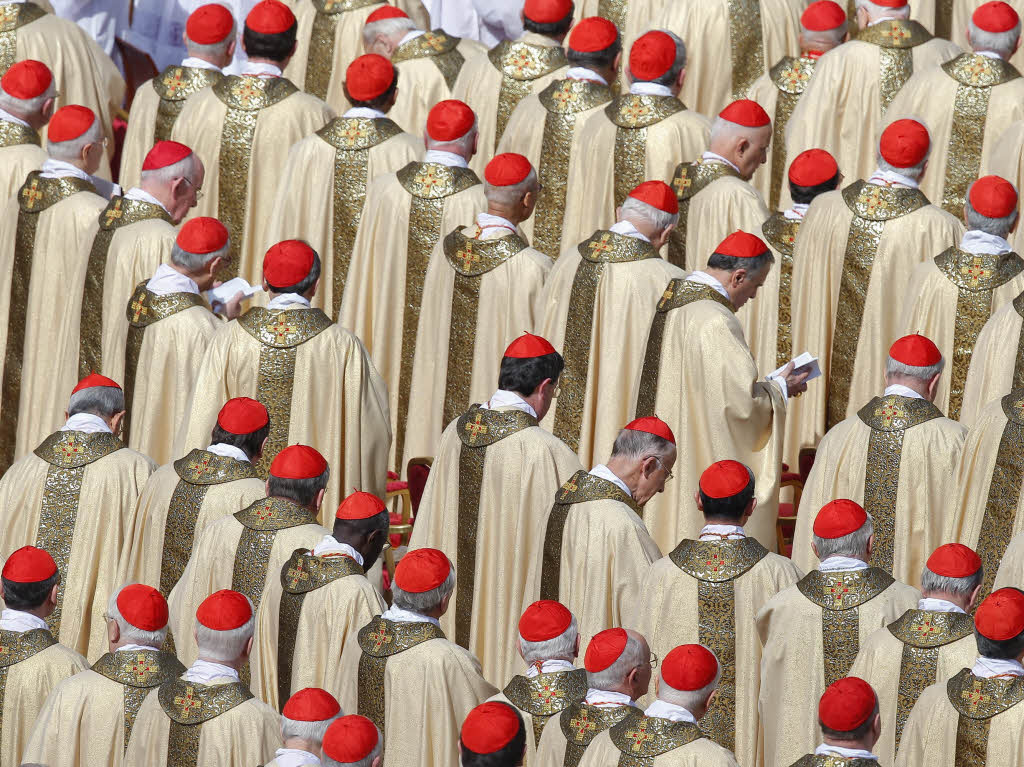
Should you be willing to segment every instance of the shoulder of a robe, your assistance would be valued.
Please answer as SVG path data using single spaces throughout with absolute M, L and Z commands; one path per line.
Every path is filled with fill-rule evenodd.
M 801 572 L 791 558 L 772 552 L 768 552 L 759 562 L 755 564 L 751 571 L 755 571 L 761 569 L 771 569 L 784 574 L 793 579 L 791 583 L 795 583 L 801 576 Z
M 57 643 L 39 652 L 36 656 L 41 663 L 51 668 L 67 669 L 69 676 L 89 669 L 89 664 L 84 656 L 63 644 Z
M 931 225 L 937 225 L 960 226 L 959 221 L 957 218 L 934 203 L 931 203 L 909 213 L 905 216 L 894 219 L 905 218 L 909 221 L 914 220 L 928 219 Z
M 920 597 L 920 590 L 896 580 L 877 596 L 887 601 L 894 601 L 907 600 L 915 604 Z M 872 600 L 861 606 L 870 604 Z
M 155 244 L 165 245 L 169 247 L 172 245 L 177 233 L 174 225 L 160 218 L 149 218 L 131 224 L 114 231 L 129 236 L 120 238 L 122 241 L 129 242 L 136 247 L 149 247 Z
M 106 471 L 106 467 L 115 463 L 122 463 L 131 466 L 135 469 L 143 469 L 148 476 L 155 472 L 158 466 L 154 461 L 142 453 L 128 447 L 124 447 L 109 454 L 99 459 L 92 464 L 97 470 Z

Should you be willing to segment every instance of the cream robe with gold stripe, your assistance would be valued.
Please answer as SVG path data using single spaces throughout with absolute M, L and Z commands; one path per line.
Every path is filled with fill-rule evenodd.
M 46 151 L 34 144 L 21 144 L 0 148 L 0 198 L 8 200 L 16 194 L 30 171 L 41 169 L 42 165 L 48 157 Z
M 63 593 L 61 620 L 58 641 L 85 656 L 93 662 L 107 651 L 106 624 L 102 617 L 110 594 L 122 585 L 116 581 L 118 559 L 128 531 L 132 528 L 137 498 L 156 466 L 147 457 L 128 449 L 119 449 L 85 466 L 82 478 L 74 530 L 65 531 L 72 536 L 66 577 L 60 586 Z M 48 472 L 50 464 L 31 453 L 16 462 L 0 480 L 0 527 L 5 533 L 0 540 L 0 559 L 5 560 L 18 548 L 36 543 Z
M 760 193 L 748 182 L 733 176 L 724 176 L 712 182 L 691 197 L 687 213 L 685 267 L 689 271 L 704 269 L 710 257 L 718 246 L 728 235 L 738 230 L 761 236 L 761 225 L 770 214 Z
M 733 754 L 708 738 L 704 737 L 655 757 L 636 761 L 658 767 L 739 767 L 739 763 Z M 625 756 L 612 741 L 609 730 L 598 735 L 588 748 L 579 763 L 579 767 L 606 767 L 619 763 L 619 759 Z
M 994 312 L 980 333 L 974 348 L 966 381 L 960 417 L 960 422 L 971 428 L 981 418 L 983 409 L 1013 389 L 1017 354 L 1024 325 L 1024 320 L 1012 302 Z
M 399 83 L 396 101 L 388 116 L 408 133 L 414 136 L 421 136 L 425 133 L 428 114 L 435 104 L 441 101 L 453 98 L 453 92 L 433 58 L 428 56 L 402 60 L 394 63 Z M 464 37 L 453 50 L 463 56 L 464 62 L 486 52 L 486 48 L 476 41 Z
M 950 40 L 965 50 L 969 50 L 967 35 L 968 24 L 975 10 L 988 0 L 955 0 L 952 4 L 952 11 L 950 29 Z M 1011 63 L 1019 69 L 1024 65 L 1024 53 L 1018 48 L 1011 59 Z M 1020 0 L 1002 0 L 1009 5 L 1020 15 L 1024 15 L 1024 3 Z M 932 25 L 926 24 L 931 30 Z M 917 10 L 915 2 L 915 11 Z

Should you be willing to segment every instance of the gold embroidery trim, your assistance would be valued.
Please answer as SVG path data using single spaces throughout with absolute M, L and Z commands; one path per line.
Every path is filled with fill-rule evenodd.
M 206 685 L 175 678 L 161 684 L 158 690 L 158 701 L 165 714 L 174 722 L 188 726 L 201 724 L 222 714 L 253 698 L 252 694 L 246 686 L 240 683 L 233 683 L 218 685 Z
M 599 0 L 598 5 L 597 15 L 612 22 L 620 32 L 620 36 L 625 34 L 628 9 L 628 0 Z
M 392 53 L 390 58 L 393 64 L 420 58 L 430 58 L 443 77 L 449 90 L 453 88 L 465 59 L 457 48 L 462 39 L 446 35 L 441 29 L 426 32 L 398 46 Z
M 516 708 L 529 715 L 532 725 L 534 747 L 538 746 L 545 726 L 552 716 L 562 711 L 570 704 L 582 701 L 588 690 L 586 670 L 577 669 L 572 671 L 547 673 L 541 674 L 531 679 L 518 675 L 514 676 L 502 692 Z
M 597 735 L 614 725 L 624 720 L 632 711 L 632 707 L 627 705 L 610 708 L 594 706 L 582 702 L 570 704 L 559 716 L 559 725 L 566 742 L 565 754 L 562 767 L 577 767 L 586 749 Z
M 880 91 L 880 113 L 884 114 L 894 97 L 913 74 L 913 56 L 911 50 L 881 47 L 879 51 Z
M 15 123 L 4 120 L 0 120 L 0 147 L 10 147 L 22 145 L 30 145 L 41 146 L 39 134 L 31 127 L 19 125 Z
M 322 100 L 326 100 L 333 71 L 337 26 L 341 18 L 340 14 L 329 14 L 317 9 L 313 17 L 310 36 L 304 90 Z
M 1020 388 L 1024 388 L 1024 326 L 1022 326 L 1022 330 L 1018 340 L 1011 390 L 1015 390 Z M 1024 292 L 1012 300 L 1012 305 L 1019 316 L 1024 320 Z
M 686 108 L 676 97 L 625 94 L 614 99 L 603 111 L 616 128 L 614 155 L 614 191 L 615 207 L 621 206 L 630 192 L 645 179 L 647 128 Z
M 969 669 L 965 668 L 947 681 L 947 695 L 950 703 L 962 717 L 973 719 L 989 719 L 1020 703 L 1024 698 L 1024 677 L 998 678 L 985 679 L 974 676 Z
M 170 139 L 173 127 L 183 108 L 186 99 L 193 94 L 220 81 L 224 77 L 219 71 L 192 67 L 172 66 L 165 69 L 151 81 L 154 90 L 159 98 L 154 127 L 153 143 Z
M 733 100 L 744 98 L 753 82 L 766 70 L 760 4 L 759 0 L 729 0 L 729 30 L 731 61 L 731 95 Z
M 734 580 L 748 571 L 764 558 L 768 552 L 755 538 L 748 537 L 743 539 L 714 541 L 683 540 L 669 555 L 670 560 L 678 567 L 692 577 L 705 582 L 718 583 Z
M 698 580 L 698 615 L 699 643 L 714 651 L 720 666 L 720 678 L 716 696 L 701 722 L 701 728 L 706 735 L 731 752 L 735 749 L 736 719 L 736 651 L 735 590 L 733 581 L 714 582 Z
M 512 112 L 519 102 L 533 91 L 533 81 L 568 65 L 564 50 L 561 46 L 540 46 L 518 41 L 503 41 L 488 52 L 489 61 L 500 72 L 502 77 L 498 95 L 497 116 L 494 147 L 496 151 Z
M 802 222 L 787 220 L 783 214 L 773 213 L 762 225 L 762 232 L 766 240 L 778 254 L 779 284 L 776 341 L 777 366 L 784 366 L 792 357 L 792 291 L 793 255 L 795 240 Z
M 673 722 L 669 720 L 655 717 L 648 717 L 637 711 L 610 728 L 611 741 L 625 758 L 648 760 L 641 763 L 650 765 L 656 757 L 704 737 L 700 727 L 690 722 Z M 637 763 L 632 761 L 625 763 L 631 765 Z M 619 765 L 625 764 L 620 757 Z
M 13 3 L 0 7 L 0 74 L 5 73 L 17 60 L 17 29 L 30 23 L 47 14 L 41 7 L 29 2 Z
M 679 207 L 679 219 L 676 227 L 670 235 L 669 242 L 668 259 L 670 263 L 685 269 L 687 261 L 687 238 L 689 209 L 692 198 L 716 180 L 723 177 L 739 177 L 738 173 L 726 163 L 697 161 L 692 163 L 681 163 L 675 170 L 671 185 L 677 196 Z
M 5 692 L 7 678 L 10 667 L 57 643 L 50 632 L 44 629 L 36 629 L 24 633 L 16 632 L 0 631 L 0 700 L 2 700 Z M 0 707 L 0 734 L 3 734 L 3 707 Z
M 907 719 L 911 710 L 926 687 L 934 683 L 936 678 L 939 648 L 919 647 L 904 643 L 902 652 L 897 693 L 897 706 L 895 724 L 895 749 L 898 750 Z
M 935 7 L 934 32 L 936 37 L 947 39 L 951 39 L 952 29 L 953 5 L 953 0 L 935 0 Z
M 954 767 L 986 767 L 988 739 L 991 719 L 971 719 L 960 715 L 957 725 L 956 743 L 954 761 Z
M 772 122 L 772 155 L 770 171 L 769 209 L 774 211 L 778 208 L 787 168 L 787 155 L 785 143 L 785 129 L 800 98 L 806 88 L 815 69 L 816 59 L 801 56 L 797 58 L 785 57 L 770 70 L 770 78 L 778 91 L 776 105 Z

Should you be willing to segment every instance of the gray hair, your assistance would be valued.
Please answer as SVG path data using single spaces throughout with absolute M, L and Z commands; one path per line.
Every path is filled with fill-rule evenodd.
M 1004 60 L 1008 60 L 1014 52 L 1021 32 L 1021 25 L 1020 20 L 1013 29 L 1003 32 L 990 32 L 980 29 L 971 18 L 968 25 L 970 44 L 973 51 L 989 51 L 999 54 Z
M 869 0 L 856 0 L 856 8 L 863 8 L 868 11 L 869 16 L 872 21 L 882 18 L 888 18 L 909 19 L 911 10 L 909 4 L 900 8 L 891 8 L 879 5 Z
M 801 25 L 801 33 L 804 39 L 805 44 L 819 45 L 822 47 L 835 47 L 842 43 L 848 28 L 846 23 L 830 30 L 811 30 Z
M 417 28 L 411 18 L 401 17 L 395 17 L 365 24 L 362 30 L 362 39 L 364 48 L 368 48 L 379 35 L 390 39 L 394 39 L 396 43 L 409 32 Z
M 973 574 L 969 576 L 958 578 L 938 575 L 925 566 L 922 571 L 921 582 L 921 589 L 923 596 L 927 597 L 931 594 L 942 592 L 952 594 L 966 598 L 983 582 L 983 567 Z
M 107 617 L 118 625 L 121 638 L 129 643 L 143 645 L 160 648 L 165 641 L 168 629 L 166 624 L 159 631 L 149 631 L 138 628 L 127 621 L 120 612 L 117 605 L 117 600 L 121 592 L 130 584 L 126 584 L 113 593 L 108 600 L 106 611 Z
M 706 686 L 698 690 L 689 691 L 677 690 L 666 682 L 663 675 L 659 672 L 659 681 L 657 697 L 661 700 L 684 708 L 692 713 L 705 705 L 709 697 L 717 688 L 720 681 L 722 672 L 721 666 L 716 654 L 717 671 L 713 680 Z
M 60 142 L 52 142 L 48 144 L 47 149 L 48 155 L 54 159 L 69 162 L 79 159 L 83 150 L 87 145 L 101 143 L 103 139 L 101 121 L 96 117 L 90 127 L 78 138 Z
M 235 41 L 237 26 L 233 19 L 230 33 L 220 42 L 209 44 L 199 44 L 186 37 L 185 44 L 189 55 L 200 58 L 221 59 L 226 55 L 228 47 Z
M 836 538 L 824 538 L 814 535 L 813 540 L 818 553 L 819 560 L 823 561 L 832 556 L 860 557 L 867 551 L 868 541 L 874 532 L 872 515 L 867 514 L 865 523 L 857 530 L 847 535 Z
M 750 137 L 759 132 L 772 129 L 771 124 L 758 127 L 750 127 L 731 122 L 717 115 L 712 124 L 709 140 L 709 146 L 722 138 L 727 138 L 736 135 Z
M 432 139 L 428 134 L 425 138 L 425 145 L 427 150 L 448 151 L 468 155 L 472 148 L 478 133 L 478 121 L 474 118 L 474 123 L 468 132 L 461 137 L 450 141 L 439 141 Z
M 992 218 L 984 216 L 974 209 L 970 202 L 970 190 L 968 190 L 968 196 L 965 202 L 966 219 L 969 230 L 977 230 L 995 236 L 1006 238 L 1009 234 L 1018 217 L 1018 213 L 1015 209 L 1008 216 L 1000 218 Z
M 631 671 L 644 663 L 643 645 L 639 639 L 632 635 L 628 635 L 627 641 L 619 658 L 604 670 L 597 672 L 587 672 L 588 686 L 593 689 L 606 690 L 620 686 Z
M 676 446 L 661 437 L 647 432 L 630 429 L 623 429 L 615 439 L 611 453 L 612 457 L 620 456 L 634 460 L 640 460 L 648 456 L 664 457 L 676 450 Z
M 346 763 L 339 762 L 333 759 L 324 753 L 322 757 L 322 763 L 323 767 L 372 767 L 374 760 L 381 756 L 383 752 L 383 737 L 379 729 L 377 729 L 378 738 L 376 744 L 371 752 L 364 758 L 356 762 Z
M 56 95 L 56 85 L 54 79 L 44 94 L 30 99 L 19 99 L 7 93 L 0 86 L 0 109 L 15 114 L 19 116 L 38 113 L 48 99 L 54 99 Z
M 917 181 L 921 179 L 929 156 L 931 147 L 929 148 L 924 159 L 917 164 L 911 167 L 902 168 L 894 166 L 887 162 L 882 156 L 879 151 L 877 155 L 877 165 L 880 170 L 899 174 Z
M 436 588 L 429 591 L 420 593 L 406 592 L 392 582 L 392 588 L 393 604 L 400 608 L 421 614 L 425 614 L 434 610 L 454 591 L 456 576 L 453 564 L 448 575 L 443 583 Z
M 674 84 L 687 63 L 687 50 L 684 41 L 675 33 L 667 29 L 659 29 L 659 31 L 667 35 L 673 39 L 676 51 L 674 61 L 669 70 L 657 78 L 648 81 L 637 78 L 632 78 L 634 82 L 650 82 L 662 85 L 669 86 Z
M 327 720 L 319 721 L 302 721 L 289 719 L 281 715 L 281 721 L 282 739 L 297 738 L 321 745 L 327 729 L 331 723 L 342 716 L 343 712 L 339 711 L 336 715 Z
M 769 268 L 776 261 L 773 253 L 770 248 L 760 255 L 752 258 L 743 258 L 716 253 L 712 253 L 707 262 L 709 268 L 730 272 L 740 269 L 746 269 L 748 273 L 756 273 L 765 268 Z
M 502 186 L 495 186 L 485 181 L 484 186 L 485 195 L 489 201 L 502 205 L 513 205 L 519 203 L 527 192 L 537 191 L 539 185 L 536 171 L 533 167 L 525 179 L 517 184 Z
M 579 634 L 576 616 L 572 616 L 570 626 L 561 634 L 549 640 L 535 642 L 527 641 L 520 636 L 518 641 L 524 660 L 528 664 L 550 660 L 561 660 L 572 661 L 575 656 L 576 642 Z
M 68 407 L 68 416 L 83 413 L 88 413 L 104 418 L 108 418 L 125 410 L 125 397 L 122 389 L 110 386 L 92 386 L 74 393 L 70 397 Z
M 620 218 L 629 220 L 635 224 L 637 219 L 652 226 L 659 231 L 663 231 L 669 227 L 678 223 L 679 213 L 674 214 L 668 213 L 633 197 L 627 197 L 620 209 Z
M 945 363 L 945 358 L 940 358 L 939 362 L 934 365 L 928 366 L 911 366 L 888 357 L 886 365 L 886 377 L 894 375 L 910 377 L 925 382 L 929 381 L 935 376 L 943 371 Z
M 170 186 L 176 178 L 188 178 L 198 170 L 199 157 L 194 152 L 181 160 L 165 167 L 141 172 L 140 177 L 141 182 L 164 186 Z
M 255 610 L 245 624 L 235 629 L 220 631 L 208 628 L 197 619 L 195 623 L 196 640 L 199 650 L 199 655 L 210 661 L 219 662 L 231 662 L 237 660 L 243 653 L 246 645 L 254 634 Z M 247 596 L 247 600 L 252 610 L 252 603 Z
M 171 262 L 175 265 L 185 269 L 190 272 L 194 272 L 200 270 L 213 260 L 217 258 L 223 258 L 228 255 L 230 248 L 230 239 L 227 244 L 221 249 L 209 253 L 201 254 L 191 253 L 184 250 L 175 242 L 171 251 Z

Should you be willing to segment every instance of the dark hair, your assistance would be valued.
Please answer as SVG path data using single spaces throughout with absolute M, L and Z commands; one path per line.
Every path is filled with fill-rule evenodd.
M 538 385 L 546 379 L 557 381 L 564 368 L 564 359 L 557 351 L 547 355 L 531 358 L 522 358 L 504 357 L 501 362 L 498 386 L 502 390 L 512 391 L 525 396 L 532 394 Z
M 742 518 L 744 512 L 754 496 L 755 488 L 753 479 L 751 479 L 745 488 L 732 497 L 722 498 L 712 498 L 706 495 L 703 490 L 699 490 L 701 500 L 703 507 L 703 513 L 706 518 L 719 518 L 737 522 Z
M 251 460 L 259 453 L 264 441 L 269 436 L 270 426 L 269 421 L 267 425 L 256 431 L 246 434 L 235 434 L 224 429 L 218 424 L 214 426 L 211 435 L 211 444 L 225 444 L 233 446 L 243 451 Z
M 318 253 L 313 249 L 314 258 L 313 264 L 308 275 L 302 280 L 292 286 L 284 287 L 280 287 L 271 285 L 268 280 L 268 285 L 271 291 L 279 294 L 288 293 L 303 295 L 311 289 L 319 278 L 321 274 L 321 261 Z
M 1024 632 L 1006 640 L 993 640 L 983 636 L 975 628 L 975 636 L 979 655 L 989 658 L 1009 660 L 1016 660 L 1024 651 Z
M 349 540 L 360 537 L 366 538 L 376 531 L 388 531 L 390 523 L 390 517 L 386 509 L 371 517 L 356 520 L 350 519 L 335 519 L 333 527 L 334 537 L 338 540 Z
M 866 721 L 852 731 L 842 731 L 832 730 L 819 721 L 824 736 L 830 739 L 844 741 L 857 741 L 862 739 L 867 736 L 873 724 L 875 717 L 879 712 L 879 707 L 877 702 L 871 714 Z
M 621 40 L 621 35 L 617 35 L 615 42 L 604 50 L 585 52 L 577 51 L 567 45 L 566 51 L 567 59 L 571 65 L 593 69 L 610 67 L 622 49 Z
M 524 15 L 523 20 L 523 24 L 524 30 L 549 37 L 561 37 L 567 34 L 573 23 L 575 5 L 572 3 L 566 17 L 558 21 L 547 23 L 542 23 L 534 21 Z
M 837 172 L 833 177 L 826 181 L 814 186 L 806 187 L 800 186 L 788 181 L 793 202 L 799 204 L 808 204 L 819 195 L 829 191 L 833 191 L 839 186 L 839 173 Z
M 28 610 L 37 608 L 44 603 L 54 586 L 58 584 L 60 578 L 59 571 L 44 581 L 29 583 L 15 582 L 2 577 L 2 584 L 4 592 L 4 601 L 7 607 L 14 610 Z
M 748 273 L 757 272 L 767 265 L 774 263 L 775 257 L 770 249 L 763 254 L 752 258 L 740 258 L 717 253 L 713 253 L 709 258 L 707 264 L 709 268 L 732 272 L 741 268 L 746 269 Z
M 382 112 L 394 94 L 397 87 L 399 75 L 399 70 L 395 67 L 392 83 L 386 91 L 374 99 L 366 101 L 355 100 L 349 93 L 346 82 L 344 89 L 345 95 L 353 107 L 358 107 L 374 109 Z
M 478 754 L 468 749 L 460 740 L 461 760 L 461 767 L 515 767 L 522 764 L 525 753 L 526 741 L 526 729 L 521 714 L 513 707 L 519 720 L 519 730 L 509 743 L 502 748 L 492 753 L 486 754 Z
M 282 63 L 287 60 L 296 44 L 297 34 L 297 21 L 286 31 L 275 34 L 257 33 L 245 24 L 243 32 L 243 45 L 246 55 L 251 58 L 264 58 L 275 62 Z
M 288 479 L 276 477 L 272 474 L 268 474 L 267 482 L 269 495 L 275 497 L 281 497 L 289 499 L 302 506 L 309 506 L 313 502 L 320 490 L 326 487 L 330 472 L 329 467 L 318 477 L 306 479 Z

